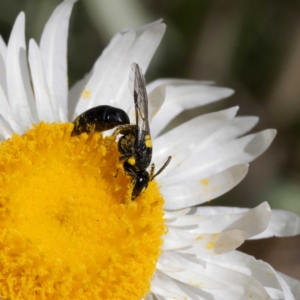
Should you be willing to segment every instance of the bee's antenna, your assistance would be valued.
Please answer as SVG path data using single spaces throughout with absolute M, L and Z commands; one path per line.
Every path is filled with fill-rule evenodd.
M 165 163 L 155 175 L 150 176 L 150 181 L 151 181 L 158 175 L 167 167 L 171 160 L 172 156 L 169 156 L 166 162 Z M 154 164 L 151 171 L 152 174 L 154 171 Z

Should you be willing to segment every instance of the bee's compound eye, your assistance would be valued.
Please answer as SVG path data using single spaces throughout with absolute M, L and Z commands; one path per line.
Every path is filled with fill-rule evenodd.
M 149 175 L 147 171 L 143 171 L 145 172 L 141 172 L 137 173 L 137 175 L 135 179 L 135 183 L 132 192 L 132 200 L 133 200 L 137 197 L 147 188 L 149 181 Z
M 106 117 L 106 122 L 111 123 L 116 125 L 114 126 L 121 125 L 130 124 L 130 121 L 128 116 L 126 112 L 121 109 L 113 107 L 111 107 L 107 110 Z

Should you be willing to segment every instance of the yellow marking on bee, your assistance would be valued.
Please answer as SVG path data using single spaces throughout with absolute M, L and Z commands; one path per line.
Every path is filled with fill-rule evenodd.
M 146 135 L 145 138 L 145 143 L 147 148 L 152 148 L 152 141 L 150 135 Z
M 83 94 L 81 95 L 84 100 L 86 100 L 90 99 L 91 95 L 91 91 L 87 89 L 83 89 L 85 90 L 81 93 Z
M 201 235 L 197 237 L 196 240 L 201 241 L 199 240 L 203 240 L 203 235 L 202 237 Z
M 202 183 L 200 184 L 206 186 L 209 185 L 210 182 L 209 181 L 207 178 L 203 178 L 200 183 Z
M 127 160 L 130 165 L 135 165 L 136 161 L 134 157 L 131 157 Z

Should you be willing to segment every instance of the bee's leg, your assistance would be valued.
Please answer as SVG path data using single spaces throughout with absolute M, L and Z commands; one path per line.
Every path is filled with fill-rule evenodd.
M 123 126 L 119 126 L 108 139 L 108 141 L 106 145 L 106 149 L 108 153 L 109 152 L 109 148 L 110 144 L 112 141 L 113 140 L 115 140 L 117 135 L 121 132 L 122 129 L 120 128 Z
M 124 156 L 120 156 L 117 161 L 117 169 L 115 175 L 114 173 L 114 178 L 117 178 L 118 175 L 119 165 L 128 157 Z
M 131 180 L 128 185 L 128 189 L 126 193 L 124 201 L 127 206 L 131 201 L 132 199 L 132 191 L 135 185 L 137 180 L 136 176 L 136 172 L 133 170 L 131 165 L 125 162 L 123 166 L 124 166 L 124 170 L 127 175 L 131 177 Z
M 136 128 L 136 125 L 128 124 L 124 125 L 122 125 L 118 126 L 111 136 L 110 136 L 106 145 L 106 149 L 108 153 L 109 151 L 109 147 L 112 140 L 115 140 L 118 134 L 126 134 L 126 133 L 131 131 L 131 130 Z
M 126 205 L 130 204 L 132 201 L 132 191 L 136 183 L 136 179 L 137 178 L 133 177 L 130 183 L 129 183 L 127 192 L 126 192 L 124 201 Z
M 150 181 L 152 181 L 154 177 L 155 168 L 155 164 L 153 163 L 152 162 L 150 169 L 150 176 L 149 174 Z

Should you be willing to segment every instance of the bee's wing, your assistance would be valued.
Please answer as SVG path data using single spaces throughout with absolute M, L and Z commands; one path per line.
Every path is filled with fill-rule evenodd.
M 150 132 L 148 116 L 148 98 L 146 88 L 145 79 L 141 69 L 138 64 L 134 63 L 132 65 L 132 71 L 130 77 L 129 86 L 133 95 L 134 99 L 136 119 L 137 131 L 136 144 L 137 148 L 144 144 L 144 139 L 146 134 L 150 135 Z

